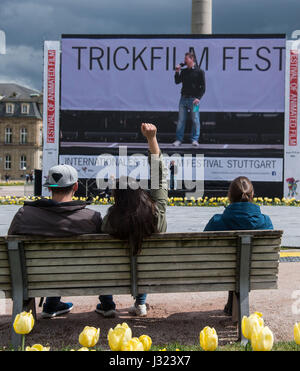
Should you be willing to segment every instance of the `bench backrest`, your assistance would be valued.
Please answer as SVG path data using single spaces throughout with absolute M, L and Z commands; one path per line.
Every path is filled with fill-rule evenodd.
M 136 259 L 130 257 L 128 244 L 107 235 L 86 235 L 64 238 L 20 236 L 10 236 L 0 241 L 0 290 L 4 291 L 7 298 L 12 296 L 11 278 L 18 274 L 15 267 L 15 253 L 18 252 L 23 267 L 22 276 L 27 297 L 58 296 L 81 296 L 105 294 L 166 293 L 177 292 L 224 291 L 234 291 L 239 284 L 242 244 L 246 242 L 250 248 L 250 258 L 247 263 L 250 269 L 250 290 L 276 288 L 282 231 L 244 231 L 185 233 L 169 233 L 155 234 L 143 242 L 142 252 Z

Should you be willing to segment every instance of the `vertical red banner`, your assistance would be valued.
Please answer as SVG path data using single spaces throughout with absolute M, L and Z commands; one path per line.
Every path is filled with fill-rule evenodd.
M 56 100 L 55 91 L 56 59 L 56 50 L 48 50 L 48 58 L 47 81 L 47 143 L 55 143 L 55 118 Z
M 289 100 L 289 146 L 297 146 L 297 136 L 298 114 L 298 50 L 290 50 L 290 77 Z

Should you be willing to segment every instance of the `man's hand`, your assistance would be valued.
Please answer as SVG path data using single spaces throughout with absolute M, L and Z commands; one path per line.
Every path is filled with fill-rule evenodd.
M 141 131 L 143 135 L 144 136 L 148 139 L 146 140 L 150 140 L 156 137 L 156 134 L 157 130 L 156 126 L 150 123 L 142 123 L 141 127 Z
M 193 103 L 194 105 L 198 105 L 200 102 L 200 100 L 196 98 L 197 99 L 194 99 Z
M 156 126 L 150 123 L 142 123 L 141 127 L 141 131 L 144 137 L 147 139 L 150 153 L 152 154 L 159 155 L 160 152 L 158 143 L 156 137 L 157 130 Z
M 180 64 L 176 66 L 175 70 L 176 72 L 180 72 L 181 68 L 181 65 Z

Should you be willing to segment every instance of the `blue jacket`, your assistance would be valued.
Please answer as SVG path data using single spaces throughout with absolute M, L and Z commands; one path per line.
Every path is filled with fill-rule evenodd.
M 269 216 L 262 214 L 259 206 L 249 202 L 237 202 L 231 204 L 225 208 L 223 214 L 215 214 L 210 220 L 203 231 L 215 231 L 238 230 L 262 230 L 273 229 L 273 225 Z

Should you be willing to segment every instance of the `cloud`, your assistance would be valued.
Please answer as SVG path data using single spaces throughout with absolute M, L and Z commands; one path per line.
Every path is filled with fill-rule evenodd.
M 14 46 L 12 47 L 7 47 L 6 54 L 0 56 L 0 82 L 12 82 L 20 84 L 41 91 L 42 87 L 42 79 L 41 73 L 43 60 L 42 59 L 42 50 L 37 50 L 27 46 Z

